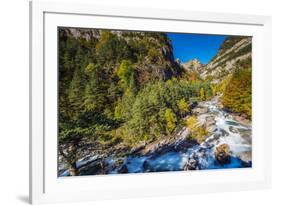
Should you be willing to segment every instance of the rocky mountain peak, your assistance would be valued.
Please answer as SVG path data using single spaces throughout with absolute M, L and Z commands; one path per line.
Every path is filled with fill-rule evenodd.
M 194 72 L 201 73 L 202 67 L 203 69 L 203 64 L 197 59 L 192 59 L 188 61 L 189 62 L 183 63 L 181 64 L 186 71 L 189 72 Z
M 60 28 L 60 31 L 61 35 L 65 36 L 69 36 L 73 37 L 77 39 L 79 38 L 84 39 L 87 41 L 91 41 L 90 40 L 99 38 L 101 34 L 99 30 L 95 29 L 81 28 Z

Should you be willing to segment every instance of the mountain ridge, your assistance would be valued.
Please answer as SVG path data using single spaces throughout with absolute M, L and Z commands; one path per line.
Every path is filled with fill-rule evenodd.
M 238 37 L 230 36 L 225 39 L 218 52 L 209 63 L 205 66 L 204 71 L 199 75 L 203 79 L 209 79 L 216 82 L 220 81 L 228 75 L 233 73 L 237 68 L 244 68 L 249 67 L 251 63 L 252 45 L 252 37 L 246 37 L 240 36 Z
M 223 80 L 228 75 L 233 73 L 238 68 L 245 68 L 250 67 L 251 62 L 252 46 L 252 42 L 251 37 L 247 37 L 241 36 L 237 37 L 231 36 L 226 38 L 224 42 L 221 45 L 217 53 L 211 60 L 211 61 L 206 64 L 202 64 L 197 58 L 192 59 L 184 63 L 179 63 L 187 73 L 193 73 L 197 74 L 200 78 L 204 80 L 208 79 L 212 81 L 213 83 L 217 83 Z

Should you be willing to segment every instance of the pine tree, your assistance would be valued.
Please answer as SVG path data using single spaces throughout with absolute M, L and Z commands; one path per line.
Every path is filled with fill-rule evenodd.
M 87 84 L 86 85 L 85 91 L 83 99 L 84 100 L 83 104 L 85 111 L 91 111 L 95 110 L 99 112 L 102 112 L 105 107 L 105 103 L 107 102 L 106 95 L 108 86 L 107 84 L 106 77 L 105 77 L 103 72 L 99 66 L 98 66 L 91 68 L 90 76 Z M 86 67 L 89 68 L 91 64 L 90 64 Z

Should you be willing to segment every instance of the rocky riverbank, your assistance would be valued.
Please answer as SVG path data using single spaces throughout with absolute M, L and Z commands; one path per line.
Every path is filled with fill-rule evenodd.
M 206 136 L 204 141 L 200 143 L 190 138 L 190 129 L 184 126 L 178 127 L 174 135 L 159 139 L 149 143 L 143 143 L 131 149 L 126 151 L 124 155 L 120 155 L 120 152 L 113 155 L 103 156 L 92 156 L 82 159 L 78 162 L 80 167 L 79 172 L 83 175 L 125 173 L 152 172 L 159 171 L 170 171 L 193 170 L 231 168 L 251 167 L 252 160 L 251 135 L 251 122 L 242 116 L 226 112 L 221 106 L 219 102 L 219 96 L 212 99 L 213 100 L 201 102 L 192 109 L 190 114 L 194 115 L 198 119 L 200 126 L 202 126 L 208 131 L 208 135 Z M 61 170 L 60 176 L 66 176 L 69 174 L 68 170 Z

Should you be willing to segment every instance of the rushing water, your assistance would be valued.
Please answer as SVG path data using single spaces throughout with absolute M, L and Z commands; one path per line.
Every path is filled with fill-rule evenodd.
M 186 163 L 190 160 L 196 160 L 199 165 L 199 169 L 209 169 L 232 168 L 251 167 L 251 140 L 251 127 L 243 125 L 235 120 L 227 113 L 223 110 L 218 108 L 217 103 L 217 99 L 210 101 L 204 102 L 200 105 L 208 108 L 207 115 L 215 116 L 215 131 L 202 143 L 178 152 L 174 151 L 168 151 L 159 155 L 143 156 L 137 157 L 139 156 L 128 157 L 125 162 L 129 173 L 160 171 L 178 171 L 183 170 Z M 217 162 L 215 158 L 215 148 L 222 144 L 228 144 L 231 152 L 231 160 L 229 164 L 225 164 L 223 165 Z M 241 159 L 250 154 L 245 161 Z M 111 172 L 116 173 L 117 169 Z M 245 134 L 247 137 L 245 140 Z
M 208 108 L 208 112 L 198 116 L 199 118 L 203 118 L 207 116 L 214 116 L 215 124 L 215 130 L 204 142 L 199 145 L 196 145 L 190 148 L 183 149 L 179 151 L 168 151 L 161 154 L 144 156 L 130 156 L 126 158 L 123 164 L 119 167 L 110 170 L 110 174 L 118 173 L 118 170 L 125 165 L 129 173 L 153 172 L 158 171 L 177 171 L 184 170 L 184 166 L 190 161 L 196 161 L 198 165 L 197 169 L 211 169 L 232 168 L 251 167 L 251 126 L 246 126 L 236 121 L 226 112 L 217 106 L 218 103 L 216 98 L 210 101 L 201 102 L 199 106 Z M 215 160 L 215 151 L 217 146 L 222 144 L 226 144 L 229 146 L 231 153 L 231 159 L 230 163 L 222 165 Z M 78 161 L 78 167 L 96 158 L 94 157 L 88 157 L 87 159 Z M 110 157 L 106 159 L 106 163 L 109 167 L 114 164 L 115 160 Z M 182 137 L 187 134 L 186 130 L 181 130 L 178 134 L 178 136 Z M 66 176 L 70 173 L 67 170 L 59 176 Z

